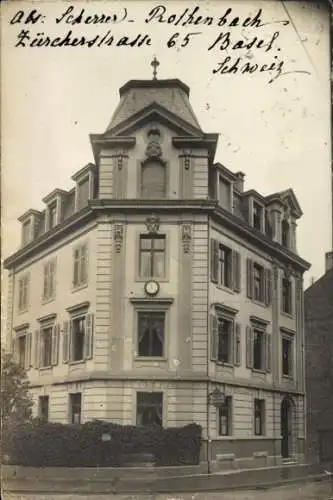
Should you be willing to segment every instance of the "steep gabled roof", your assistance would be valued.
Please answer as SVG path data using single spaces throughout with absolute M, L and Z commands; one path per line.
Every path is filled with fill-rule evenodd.
M 295 194 L 292 188 L 287 189 L 270 195 L 265 198 L 267 203 L 278 201 L 281 203 L 286 204 L 288 205 L 291 211 L 291 212 L 295 214 L 297 218 L 302 217 L 303 213 L 297 199 Z

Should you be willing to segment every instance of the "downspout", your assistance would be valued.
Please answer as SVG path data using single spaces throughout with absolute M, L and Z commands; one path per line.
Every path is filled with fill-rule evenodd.
M 207 283 L 208 281 L 207 290 L 207 345 L 206 368 L 206 374 L 207 378 L 206 387 L 206 417 L 207 439 L 207 472 L 209 476 L 211 474 L 210 453 L 210 447 L 209 443 L 210 439 L 210 415 L 209 392 L 209 368 L 210 350 L 209 346 L 210 342 L 210 306 L 209 301 L 210 295 L 209 291 L 210 283 L 210 250 L 211 252 L 210 243 L 210 220 L 207 215 L 208 221 L 208 238 L 207 244 L 208 250 L 207 254 L 208 262 L 207 268 L 208 270 Z

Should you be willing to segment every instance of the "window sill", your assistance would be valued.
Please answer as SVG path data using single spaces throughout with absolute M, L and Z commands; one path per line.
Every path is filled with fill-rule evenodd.
M 164 278 L 158 277 L 144 277 L 136 276 L 135 281 L 141 283 L 145 283 L 152 280 L 156 281 L 159 283 L 166 283 L 170 281 L 169 278 L 170 277 L 162 277 Z
M 294 315 L 292 313 L 288 313 L 284 311 L 281 311 L 281 315 L 290 319 L 294 319 Z
M 52 370 L 53 366 L 52 368 L 52 365 L 47 365 L 49 366 L 45 366 L 39 367 L 39 371 L 43 371 L 41 372 L 46 371 L 44 372 Z
M 251 299 L 252 303 L 253 303 L 263 308 L 267 309 L 270 306 L 268 306 L 262 301 L 260 301 L 256 299 Z
M 234 368 L 234 365 L 233 364 L 229 362 L 225 362 L 217 360 L 216 363 L 216 365 L 223 367 L 230 368 Z
M 18 314 L 20 315 L 28 312 L 29 308 L 27 306 L 26 308 L 18 310 Z
M 254 369 L 253 367 L 252 372 L 255 375 L 266 376 L 267 372 L 264 370 L 258 369 Z
M 292 382 L 294 381 L 294 379 L 293 375 L 288 375 L 284 374 L 283 373 L 282 378 L 283 381 Z
M 73 285 L 71 292 L 74 293 L 78 291 L 82 290 L 88 287 L 88 283 L 83 283 L 85 284 L 74 286 Z
M 46 298 L 42 298 L 42 305 L 45 305 L 54 301 L 55 300 L 55 296 L 51 296 L 53 297 Z
M 217 283 L 216 285 L 217 289 L 218 289 L 225 292 L 230 294 L 233 295 L 235 294 L 235 291 L 231 288 L 230 288 L 227 286 Z
M 70 366 L 74 366 L 82 364 L 84 364 L 86 360 L 83 359 L 81 360 L 70 361 L 69 364 Z
M 141 356 L 135 356 L 134 359 L 134 361 L 138 362 L 142 361 L 147 362 L 145 361 L 154 362 L 165 362 L 169 359 L 166 357 L 159 357 Z

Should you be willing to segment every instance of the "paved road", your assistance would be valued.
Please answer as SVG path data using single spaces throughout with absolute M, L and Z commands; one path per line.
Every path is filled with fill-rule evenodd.
M 262 490 L 215 493 L 181 494 L 143 495 L 124 495 L 126 494 L 108 495 L 93 495 L 77 494 L 73 495 L 63 494 L 24 494 L 4 493 L 1 497 L 5 500 L 329 500 L 333 499 L 333 482 L 319 482 L 321 483 L 306 484 L 302 486 L 298 485 L 290 485 L 263 491 Z

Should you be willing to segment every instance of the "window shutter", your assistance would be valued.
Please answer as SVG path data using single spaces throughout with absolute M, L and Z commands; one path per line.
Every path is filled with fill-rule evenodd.
M 40 330 L 36 330 L 35 333 L 35 352 L 34 357 L 35 355 L 34 363 L 37 370 L 40 366 Z
M 51 363 L 53 365 L 57 365 L 58 363 L 59 340 L 59 325 L 57 324 L 53 326 L 52 333 L 52 344 Z
M 237 251 L 233 251 L 233 268 L 232 266 L 233 272 L 233 290 L 237 292 L 241 292 L 241 264 L 240 255 Z
M 52 261 L 50 264 L 50 274 L 49 281 L 50 279 L 49 290 L 49 294 L 51 297 L 54 296 L 55 292 L 55 279 L 56 269 L 56 265 L 55 261 Z
M 240 366 L 241 364 L 241 326 L 239 323 L 235 323 L 235 331 L 234 338 L 235 336 L 234 343 L 234 362 L 235 366 Z
M 39 340 L 39 366 L 43 366 L 44 364 L 44 354 L 45 348 L 44 335 L 41 334 L 42 330 L 40 331 Z
M 246 364 L 247 368 L 253 369 L 253 330 L 249 325 L 246 329 L 247 347 L 247 354 L 246 358 L 247 358 Z
M 88 272 L 87 265 L 88 256 L 87 253 L 87 247 L 85 244 L 81 249 L 81 256 L 80 283 L 83 284 L 87 283 L 87 270 Z
M 30 368 L 31 364 L 31 334 L 29 331 L 26 335 L 26 341 L 25 360 L 25 369 L 27 370 Z
M 272 355 L 271 350 L 271 334 L 266 334 L 266 351 L 265 356 L 266 368 L 266 372 L 271 372 L 271 366 L 272 358 L 271 360 Z
M 215 315 L 211 314 L 210 317 L 211 338 L 211 360 L 215 361 L 217 360 L 217 356 L 218 330 L 218 323 L 217 319 Z
M 69 362 L 70 348 L 70 325 L 71 323 L 67 320 L 63 322 L 63 354 L 63 363 L 67 363 Z
M 248 258 L 247 261 L 247 296 L 248 298 L 252 298 L 253 294 L 253 262 L 252 260 Z
M 272 274 L 271 269 L 265 269 L 265 302 L 266 306 L 270 306 L 271 305 L 272 297 Z
M 44 276 L 43 293 L 43 297 L 46 298 L 47 298 L 48 294 L 48 288 L 49 290 L 48 283 L 48 264 L 44 265 Z
M 79 275 L 80 257 L 80 253 L 79 249 L 75 249 L 74 252 L 73 274 L 73 286 L 77 286 L 79 283 Z
M 218 241 L 212 238 L 211 241 L 211 281 L 215 283 L 219 282 L 218 281 L 218 249 L 219 245 Z
M 11 348 L 13 359 L 15 363 L 18 363 L 18 340 L 16 336 L 12 339 L 11 346 Z
M 93 314 L 87 314 L 86 319 L 85 331 L 84 348 L 84 359 L 88 359 L 92 358 L 93 354 Z

